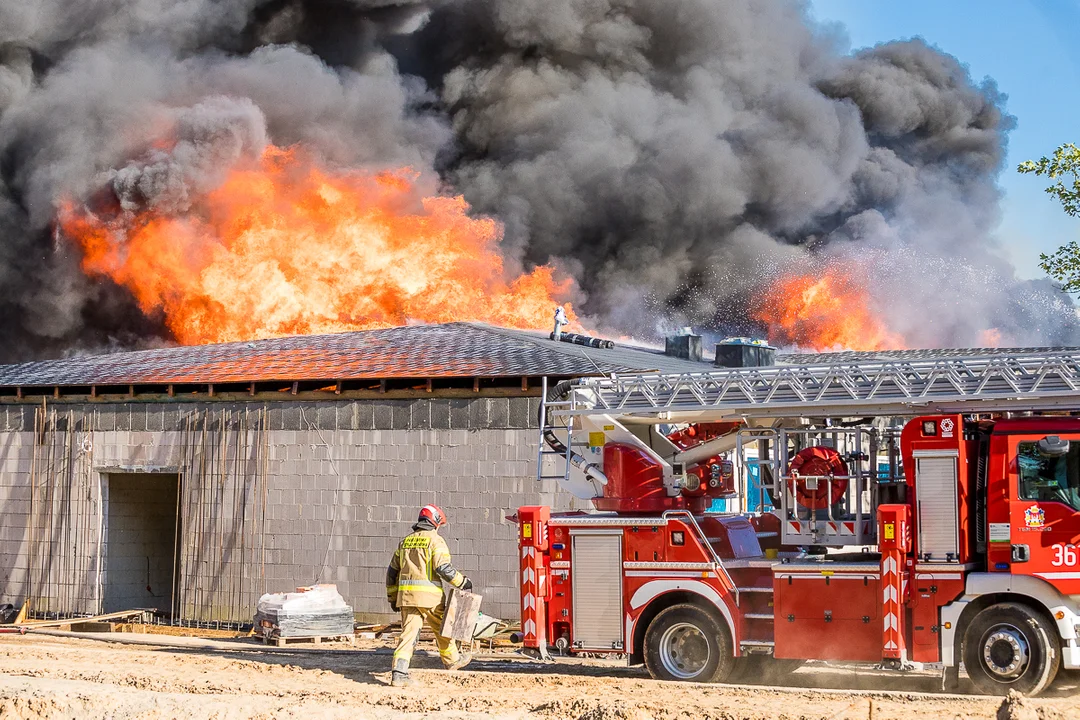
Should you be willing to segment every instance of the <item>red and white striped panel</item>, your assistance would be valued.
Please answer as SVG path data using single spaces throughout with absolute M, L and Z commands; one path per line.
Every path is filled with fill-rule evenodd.
M 540 639 L 543 633 L 543 620 L 540 616 L 543 595 L 539 592 L 539 563 L 542 562 L 533 546 L 521 547 L 522 554 L 521 563 L 522 593 L 522 617 L 523 646 L 528 647 L 540 647 Z
M 883 658 L 904 660 L 905 652 L 903 634 L 901 626 L 901 606 L 904 589 L 902 574 L 902 553 L 898 550 L 885 550 L 883 554 L 881 564 L 881 583 L 883 595 Z

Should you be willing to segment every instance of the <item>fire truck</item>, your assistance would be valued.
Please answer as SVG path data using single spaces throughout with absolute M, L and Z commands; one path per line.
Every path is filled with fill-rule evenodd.
M 940 665 L 945 687 L 957 687 L 961 665 L 978 692 L 1038 694 L 1064 669 L 1080 669 L 1080 421 L 1080 354 L 1061 352 L 975 354 L 941 351 L 926 358 L 744 368 L 683 375 L 644 374 L 586 378 L 543 388 L 539 479 L 553 478 L 577 497 L 592 501 L 589 511 L 554 512 L 547 506 L 520 507 L 517 514 L 521 570 L 522 641 L 534 655 L 619 653 L 660 679 L 705 682 L 737 681 L 749 677 L 780 679 L 807 660 L 863 662 L 897 670 Z

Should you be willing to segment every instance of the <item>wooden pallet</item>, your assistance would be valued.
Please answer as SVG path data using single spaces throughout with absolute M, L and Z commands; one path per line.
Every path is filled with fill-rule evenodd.
M 352 646 L 356 638 L 352 635 L 310 636 L 289 636 L 285 637 L 275 634 L 262 636 L 264 644 L 273 644 L 278 647 L 283 647 L 290 643 L 299 642 L 313 643 L 317 645 L 323 642 L 346 642 Z

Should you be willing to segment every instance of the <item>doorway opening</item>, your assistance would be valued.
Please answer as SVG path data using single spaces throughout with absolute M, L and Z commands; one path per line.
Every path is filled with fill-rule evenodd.
M 179 536 L 178 499 L 179 475 L 175 473 L 111 473 L 107 475 L 105 566 L 102 611 L 107 613 L 139 608 L 152 608 L 169 614 L 174 606 L 174 580 L 179 560 L 177 540 Z

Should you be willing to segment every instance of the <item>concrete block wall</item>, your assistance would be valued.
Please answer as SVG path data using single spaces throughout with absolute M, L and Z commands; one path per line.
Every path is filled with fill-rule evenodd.
M 6 407 L 0 406 L 0 603 L 20 604 L 27 588 L 29 564 L 29 535 L 31 504 L 31 487 L 30 482 L 33 454 L 34 406 Z
M 37 603 L 35 610 L 42 612 L 91 612 L 97 608 L 97 591 L 92 581 L 96 576 L 96 534 L 92 531 L 100 521 L 89 459 L 81 446 L 70 447 L 64 438 L 53 434 L 35 434 L 37 408 L 30 406 L 0 406 L 0 601 L 18 605 L 37 589 L 48 588 L 49 602 Z M 67 411 L 54 414 L 54 424 L 68 430 L 85 430 L 82 417 L 77 421 Z M 38 493 L 32 492 L 32 479 L 37 476 Z M 47 475 L 57 481 L 51 484 L 41 481 Z
M 559 509 L 582 505 L 550 484 L 541 487 L 535 479 L 538 398 L 477 398 L 465 399 L 286 401 L 267 403 L 125 403 L 75 406 L 85 421 L 75 423 L 93 446 L 93 464 L 97 472 L 179 471 L 190 485 L 201 471 L 199 443 L 216 444 L 223 429 L 257 444 L 251 428 L 265 417 L 264 462 L 246 459 L 248 472 L 261 464 L 266 470 L 260 489 L 266 502 L 258 551 L 226 553 L 216 566 L 188 554 L 187 596 L 220 614 L 206 585 L 218 585 L 216 577 L 199 576 L 195 565 L 242 578 L 221 584 L 244 589 L 241 602 L 252 607 L 261 591 L 284 591 L 316 581 L 335 583 L 360 615 L 369 617 L 388 613 L 383 587 L 385 567 L 398 540 L 407 533 L 420 507 L 430 501 L 442 506 L 451 520 L 445 534 L 457 565 L 485 595 L 485 611 L 514 620 L 518 616 L 516 528 L 504 518 L 522 504 L 547 504 Z M 33 416 L 25 406 L 6 406 L 8 430 L 0 430 L 0 491 L 15 499 L 28 492 L 32 442 Z M 15 528 L 0 538 L 0 579 L 5 572 L 15 581 L 0 582 L 0 602 L 21 602 L 18 571 L 26 549 L 17 538 L 21 521 L 0 519 Z M 240 523 L 223 526 L 221 543 L 238 548 Z M 182 520 L 181 544 L 190 544 L 190 524 Z M 18 415 L 19 430 L 12 428 L 11 415 Z
M 274 562 L 266 571 L 270 590 L 285 590 L 307 581 L 335 582 L 359 613 L 375 614 L 388 612 L 382 590 L 385 568 L 399 539 L 408 533 L 420 507 L 428 503 L 438 503 L 449 515 L 449 526 L 443 531 L 458 569 L 473 579 L 478 591 L 484 594 L 487 613 L 516 618 L 518 612 L 516 526 L 505 518 L 523 504 L 548 504 L 560 508 L 570 506 L 570 499 L 552 488 L 541 488 L 535 479 L 536 432 L 527 429 L 477 430 L 375 430 L 296 433 L 295 437 L 271 431 L 271 469 L 267 548 Z

